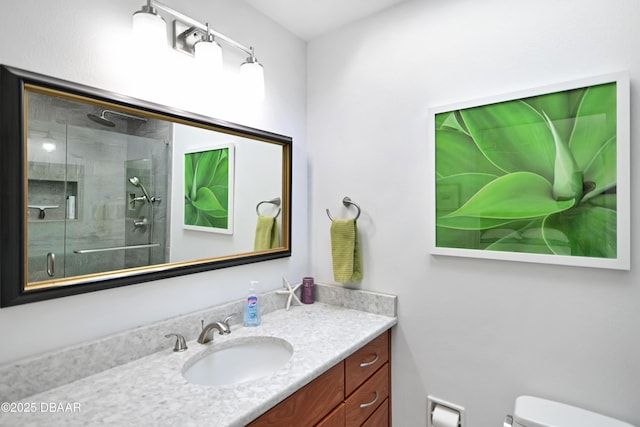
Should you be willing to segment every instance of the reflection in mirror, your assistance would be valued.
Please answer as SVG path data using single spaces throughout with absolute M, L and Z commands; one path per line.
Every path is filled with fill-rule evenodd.
M 85 103 L 37 92 L 37 89 L 26 89 L 28 111 L 27 131 L 28 269 L 28 283 L 35 285 L 39 282 L 165 263 L 169 249 L 167 236 L 168 224 L 168 180 L 170 169 L 171 125 L 164 121 L 105 109 Z
M 185 159 L 185 154 L 199 151 L 231 146 L 235 151 L 234 180 L 233 185 L 235 196 L 231 198 L 228 208 L 229 214 L 234 223 L 232 234 L 211 226 L 212 232 L 218 232 L 213 239 L 210 233 L 202 232 L 202 227 L 187 228 L 180 226 L 172 227 L 170 257 L 172 262 L 201 258 L 204 252 L 209 257 L 218 257 L 233 253 L 253 252 L 257 221 L 256 206 L 263 200 L 281 196 L 283 185 L 283 163 L 282 148 L 274 144 L 266 144 L 262 141 L 250 140 L 243 137 L 219 133 L 213 133 L 205 129 L 177 124 L 175 128 L 175 137 L 177 141 L 189 141 L 185 144 L 175 145 L 174 156 L 179 159 Z M 182 194 L 186 192 L 183 181 L 187 181 L 184 160 L 174 162 L 174 177 L 185 177 L 185 179 L 174 179 L 172 189 L 173 194 Z M 172 217 L 181 217 L 188 202 L 172 204 Z M 275 210 L 270 211 L 263 209 L 265 215 L 275 215 Z M 282 229 L 281 223 L 277 231 Z
M 4 203 L 2 209 L 1 306 L 11 305 L 281 257 L 290 255 L 291 138 L 187 113 L 4 66 L 0 70 L 2 97 L 2 195 Z M 258 243 L 264 232 L 269 233 L 266 246 Z

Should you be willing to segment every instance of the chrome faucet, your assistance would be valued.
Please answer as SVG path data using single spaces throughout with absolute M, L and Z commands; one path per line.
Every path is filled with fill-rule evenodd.
M 228 322 L 234 316 L 233 314 L 228 316 L 222 321 L 217 321 L 204 325 L 204 320 L 201 320 L 202 326 L 202 330 L 197 340 L 198 343 L 204 344 L 213 341 L 213 330 L 217 329 L 219 335 L 226 335 L 231 333 L 230 326 Z
M 226 329 L 224 325 L 220 322 L 213 322 L 205 326 L 204 325 L 204 321 L 202 321 L 203 326 L 200 334 L 197 340 L 198 343 L 203 344 L 213 341 L 213 330 L 216 329 L 218 330 L 220 335 L 222 335 Z

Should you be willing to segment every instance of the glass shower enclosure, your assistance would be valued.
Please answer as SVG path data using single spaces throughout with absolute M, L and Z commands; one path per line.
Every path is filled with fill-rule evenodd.
M 125 111 L 46 93 L 28 91 L 27 106 L 29 119 L 27 123 L 27 199 L 28 283 L 35 284 L 68 277 L 91 275 L 165 263 L 169 252 L 168 233 L 171 127 L 164 121 L 135 115 Z

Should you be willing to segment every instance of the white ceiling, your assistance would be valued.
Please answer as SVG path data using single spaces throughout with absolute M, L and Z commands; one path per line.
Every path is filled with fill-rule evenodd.
M 244 0 L 249 4 L 263 13 L 302 39 L 308 41 L 325 33 L 399 3 L 405 0 Z

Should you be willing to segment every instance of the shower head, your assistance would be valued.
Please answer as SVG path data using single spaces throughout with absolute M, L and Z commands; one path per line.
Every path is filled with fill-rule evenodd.
M 141 189 L 145 198 L 146 198 L 149 203 L 153 203 L 153 202 L 155 198 L 151 197 L 139 178 L 136 176 L 132 176 L 134 177 L 129 178 L 129 182 L 136 187 Z
M 104 110 L 100 116 L 90 113 L 86 116 L 91 120 L 101 125 L 109 127 L 115 127 L 115 123 L 109 120 L 104 117 L 106 112 L 106 109 L 105 112 Z
M 116 124 L 112 121 L 107 119 L 105 116 L 107 113 L 123 118 L 136 120 L 146 122 L 147 120 L 146 118 L 140 117 L 133 115 L 128 114 L 117 111 L 109 110 L 103 110 L 99 116 L 91 113 L 87 114 L 87 117 L 93 121 L 101 125 L 109 127 L 115 127 Z

